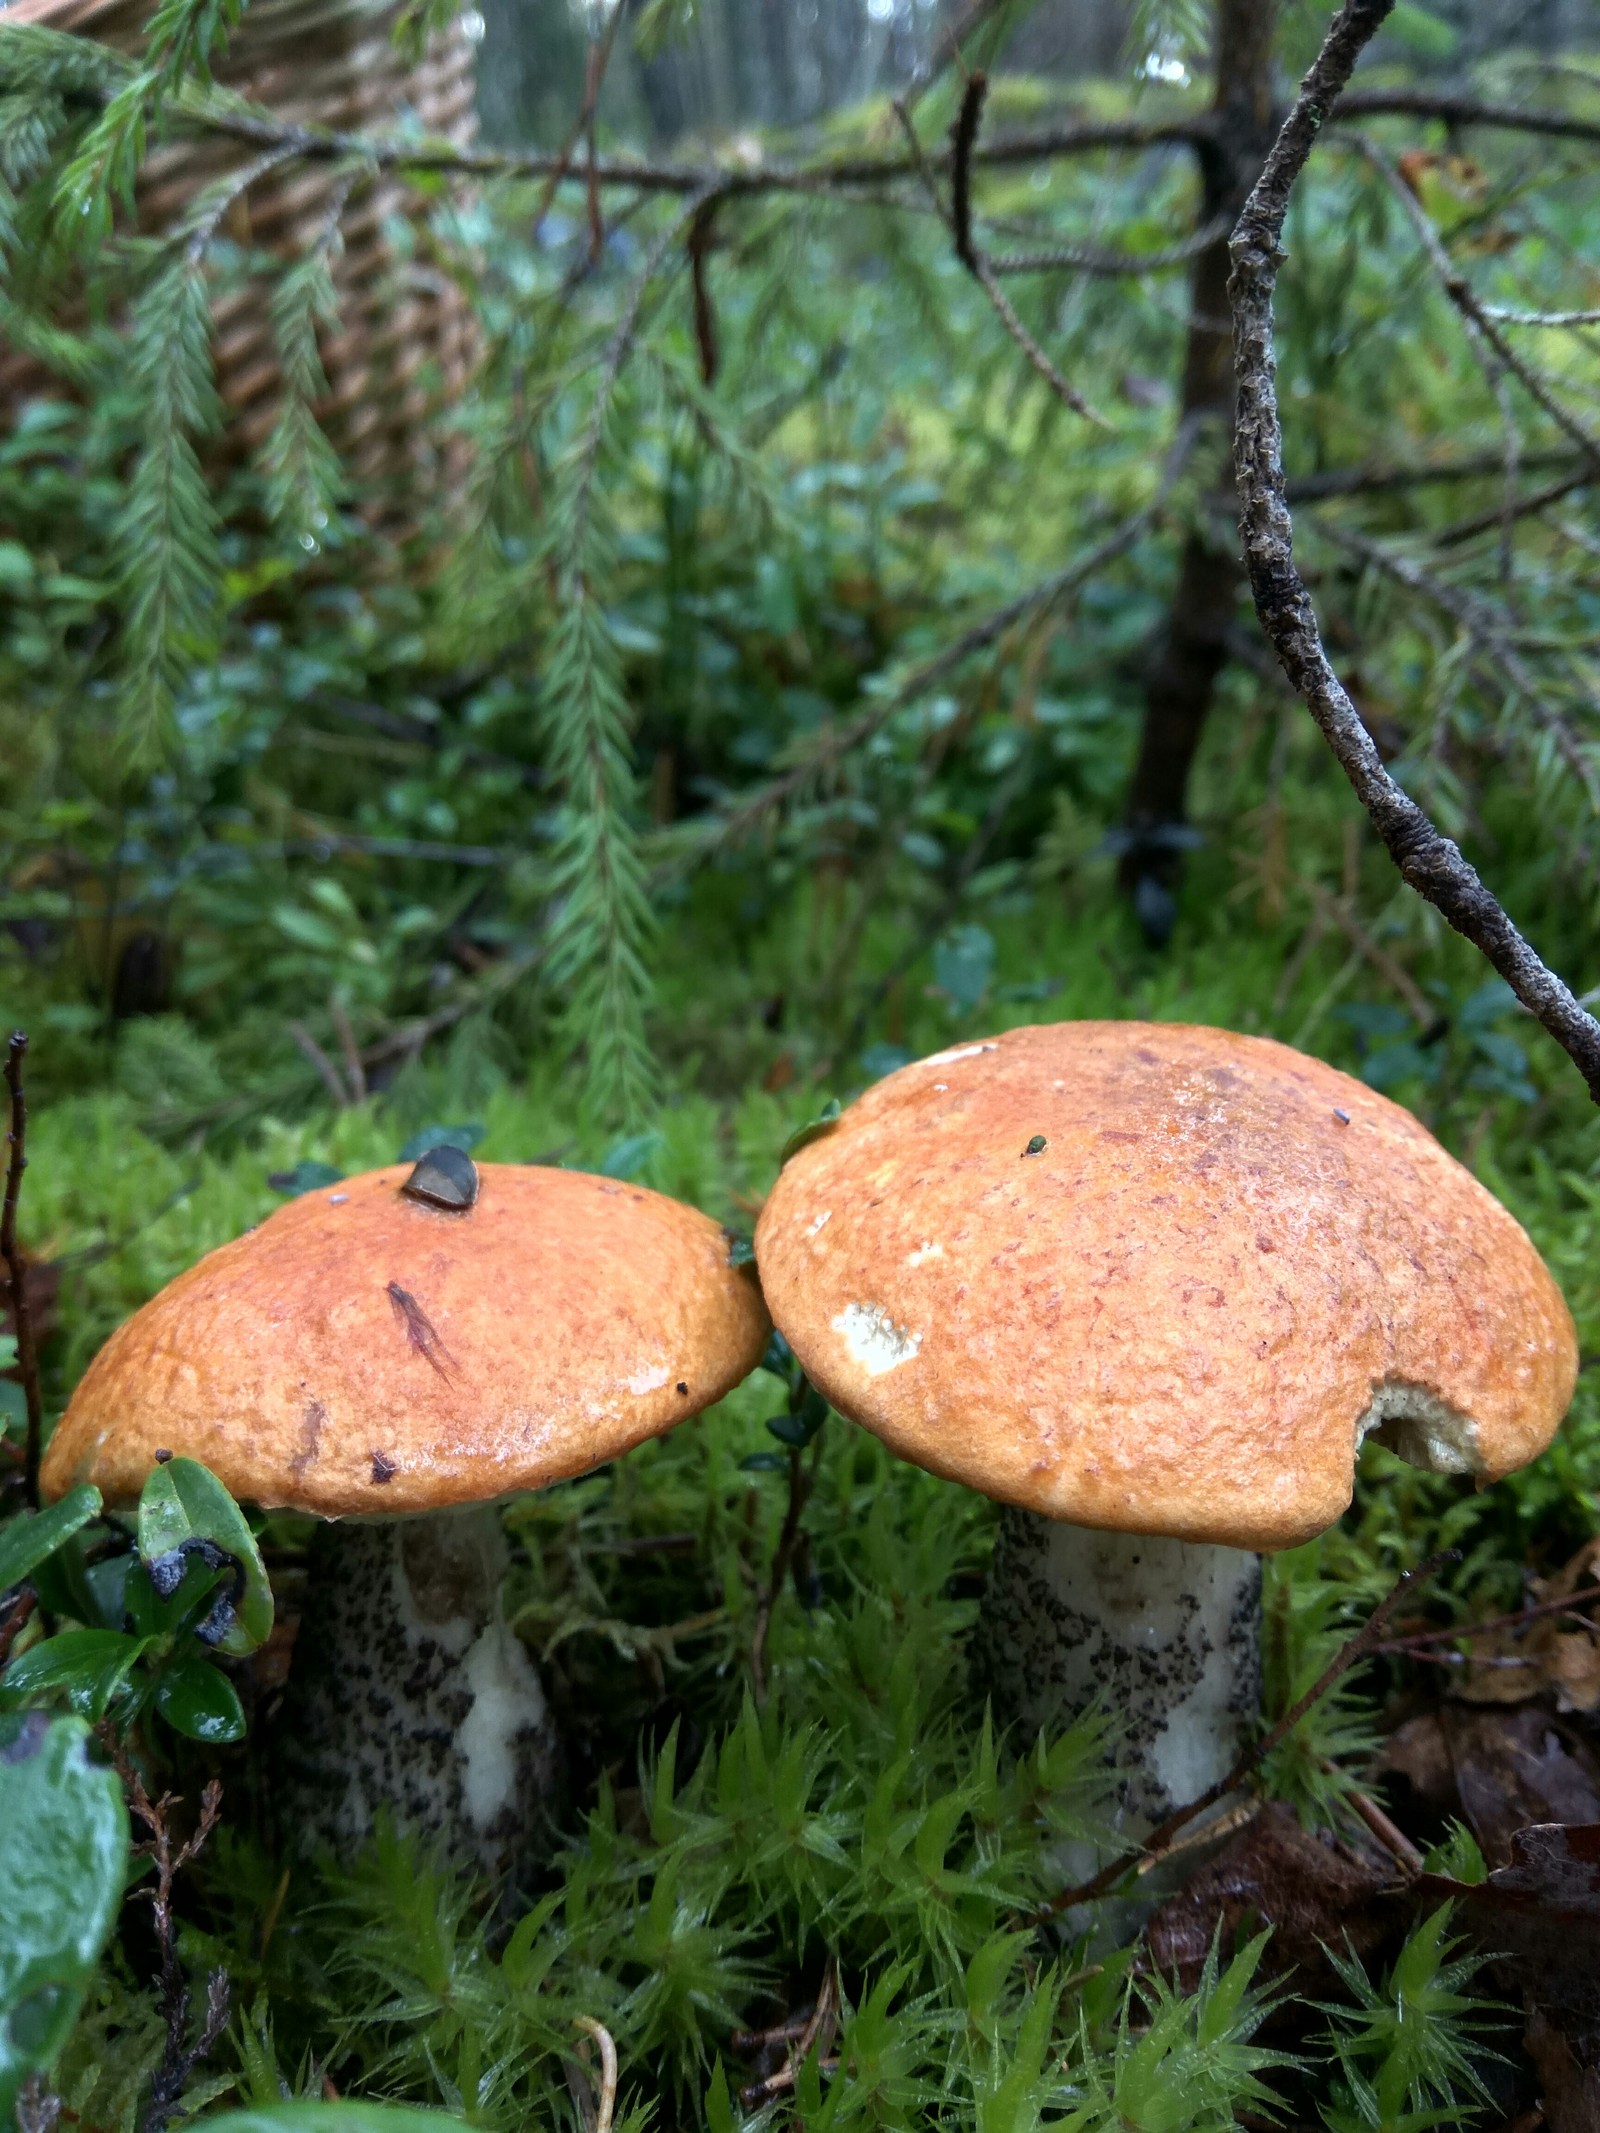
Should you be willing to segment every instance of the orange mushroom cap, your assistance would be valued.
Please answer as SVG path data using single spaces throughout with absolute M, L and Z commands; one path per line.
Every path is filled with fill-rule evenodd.
M 160 1449 L 203 1460 L 240 1499 L 331 1516 L 408 1514 L 480 1501 L 579 1475 L 697 1413 L 732 1389 L 759 1360 L 770 1327 L 755 1280 L 730 1265 L 728 1235 L 705 1214 L 644 1188 L 576 1171 L 485 1163 L 471 1209 L 450 1212 L 403 1195 L 410 1166 L 386 1167 L 301 1196 L 182 1274 L 114 1333 L 91 1363 L 47 1449 L 41 1479 L 48 1495 L 90 1480 L 114 1503 L 135 1500 Z
M 1534 1458 L 1552 1438 L 1576 1384 L 1575 1330 L 1559 1289 L 1519 1224 L 1406 1110 L 1323 1063 L 1268 1040 L 1195 1026 L 1085 1022 L 1018 1029 L 913 1063 L 880 1081 L 785 1166 L 759 1220 L 756 1253 L 772 1317 L 826 1397 L 908 1459 L 1005 1501 L 1084 1526 L 1268 1549 L 1292 1546 L 1332 1524 L 1349 1503 L 1359 1443 L 1373 1429 L 1416 1462 L 1494 1480 Z

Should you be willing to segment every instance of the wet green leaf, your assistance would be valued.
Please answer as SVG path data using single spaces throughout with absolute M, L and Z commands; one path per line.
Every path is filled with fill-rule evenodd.
M 12 1661 L 0 1678 L 0 1709 L 13 1711 L 59 1693 L 73 1712 L 93 1722 L 101 1719 L 149 1642 L 111 1629 L 68 1629 L 34 1646 Z
M 840 1118 L 841 1106 L 838 1098 L 830 1098 L 815 1118 L 795 1131 L 785 1142 L 780 1157 L 780 1167 L 807 1145 L 831 1132 Z
M 267 1182 L 272 1189 L 288 1197 L 298 1197 L 321 1188 L 342 1182 L 344 1173 L 325 1162 L 305 1158 L 288 1171 L 268 1173 Z
M 24 1513 L 0 1530 L 0 1592 L 5 1592 L 28 1578 L 32 1571 L 98 1514 L 103 1504 L 99 1490 L 85 1483 L 70 1490 L 58 1503 L 37 1514 Z
M 128 1854 L 128 1823 L 119 1783 L 112 1772 L 88 1760 L 88 1728 L 76 1718 L 31 1714 L 0 1719 L 0 2007 L 0 2123 L 10 2123 L 19 2086 L 29 2074 L 49 2068 L 69 2035 L 121 1900 Z
M 206 2119 L 207 2133 L 439 2133 L 461 2123 L 454 2115 L 419 2107 L 373 2103 L 358 2099 L 331 2101 L 293 2099 L 270 2105 L 221 2113 Z
M 189 1458 L 176 1458 L 153 1469 L 142 1492 L 138 1520 L 138 1547 L 158 1593 L 165 1597 L 179 1583 L 188 1555 L 199 1554 L 208 1561 L 207 1547 L 233 1559 L 242 1574 L 243 1590 L 234 1595 L 231 1616 L 215 1635 L 202 1624 L 205 1639 L 230 1656 L 242 1656 L 260 1647 L 271 1633 L 274 1611 L 271 1589 L 256 1544 L 242 1513 L 220 1481 L 202 1464 Z
M 167 1723 L 184 1736 L 210 1744 L 226 1744 L 243 1739 L 246 1729 L 244 1711 L 232 1682 L 216 1667 L 197 1654 L 187 1654 L 163 1671 L 156 1692 L 156 1707 Z

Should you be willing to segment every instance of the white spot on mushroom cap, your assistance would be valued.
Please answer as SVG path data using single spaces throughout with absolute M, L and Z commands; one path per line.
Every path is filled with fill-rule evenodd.
M 670 1374 L 665 1364 L 654 1368 L 639 1371 L 627 1381 L 627 1390 L 636 1396 L 642 1397 L 659 1389 L 667 1383 Z
M 831 1210 L 825 1210 L 814 1219 L 807 1228 L 805 1233 L 808 1238 L 816 1236 L 828 1222 L 831 1218 Z
M 941 1242 L 927 1242 L 915 1249 L 908 1255 L 907 1265 L 915 1269 L 929 1259 L 944 1257 L 944 1248 Z
M 871 1377 L 878 1377 L 912 1359 L 920 1350 L 922 1332 L 896 1325 L 883 1305 L 852 1303 L 833 1318 L 831 1327 L 844 1338 L 853 1360 Z

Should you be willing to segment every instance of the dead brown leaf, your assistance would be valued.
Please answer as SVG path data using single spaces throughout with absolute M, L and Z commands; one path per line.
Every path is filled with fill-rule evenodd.
M 1383 1940 L 1394 1918 L 1393 1900 L 1384 1894 L 1393 1876 L 1305 1832 L 1288 1806 L 1272 1802 L 1255 1815 L 1225 1848 L 1153 1914 L 1145 1929 L 1146 1953 L 1151 1966 L 1167 1976 L 1176 1971 L 1182 1990 L 1193 1991 L 1219 1926 L 1224 1946 L 1247 1924 L 1273 1926 L 1266 1962 L 1272 1976 L 1295 1970 L 1297 1991 L 1329 1989 L 1335 1982 L 1324 1952 L 1326 1945 L 1367 1954 Z

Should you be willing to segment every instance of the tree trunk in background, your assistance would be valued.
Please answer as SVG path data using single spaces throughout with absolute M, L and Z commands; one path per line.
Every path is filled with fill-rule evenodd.
M 1125 815 L 1128 838 L 1120 870 L 1148 939 L 1161 946 L 1171 932 L 1182 856 L 1188 780 L 1227 651 L 1240 589 L 1230 478 L 1226 508 L 1215 514 L 1220 524 L 1191 531 L 1185 540 L 1173 602 L 1147 684 L 1143 730 Z M 1231 228 L 1258 174 L 1273 139 L 1272 61 L 1276 0 L 1217 0 L 1215 45 L 1214 137 L 1202 152 L 1202 225 L 1225 214 Z M 1230 266 L 1226 233 L 1194 263 L 1181 414 L 1231 423 L 1234 398 L 1231 329 L 1227 290 Z

